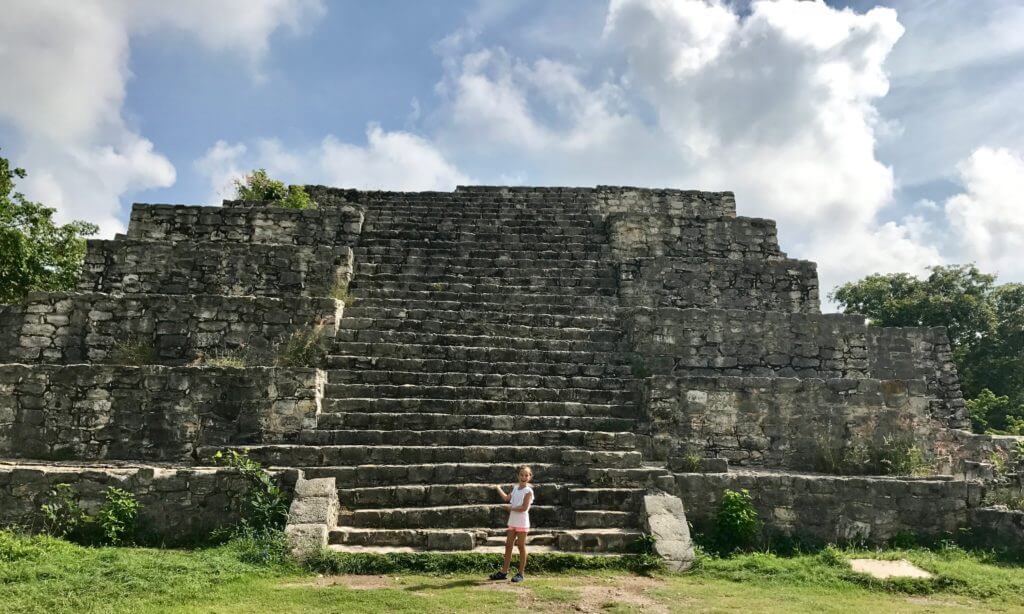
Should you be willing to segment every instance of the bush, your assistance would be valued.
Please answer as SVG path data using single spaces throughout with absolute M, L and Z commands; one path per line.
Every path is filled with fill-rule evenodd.
M 744 489 L 737 491 L 726 489 L 715 520 L 715 543 L 720 553 L 727 554 L 737 551 L 751 548 L 756 542 L 762 525 L 748 490 Z
M 42 530 L 49 535 L 60 538 L 65 538 L 78 532 L 89 517 L 80 506 L 72 486 L 65 483 L 55 485 L 47 492 L 47 500 L 41 505 L 40 510 L 42 517 Z
M 123 340 L 116 342 L 107 357 L 107 362 L 111 364 L 137 366 L 152 364 L 156 361 L 156 352 L 150 340 L 135 336 L 131 336 Z
M 289 367 L 317 367 L 324 364 L 328 352 L 326 331 L 326 327 L 323 323 L 319 323 L 313 327 L 296 331 L 278 346 L 277 355 L 275 362 L 278 366 Z
M 854 438 L 844 446 L 836 446 L 826 438 L 818 438 L 814 465 L 817 470 L 825 473 L 837 475 L 925 475 L 931 472 L 932 467 L 925 457 L 924 453 L 911 436 L 893 435 L 884 437 L 882 444 L 878 445 L 860 438 Z
M 109 487 L 106 492 L 105 502 L 98 512 L 94 519 L 101 529 L 104 543 L 111 545 L 119 545 L 124 543 L 125 537 L 134 526 L 140 505 L 133 494 L 124 490 L 114 487 Z
M 244 536 L 283 529 L 287 521 L 290 503 L 286 494 L 274 481 L 271 475 L 263 469 L 259 463 L 251 459 L 247 453 L 234 450 L 217 451 L 214 457 L 219 463 L 238 470 L 246 482 L 247 488 L 245 495 L 243 518 L 236 534 Z
M 283 531 L 274 529 L 258 531 L 242 529 L 235 532 L 230 545 L 236 550 L 239 560 L 251 564 L 263 566 L 273 566 L 284 565 L 289 562 L 289 552 L 287 538 Z
M 270 178 L 265 169 L 259 169 L 248 174 L 243 180 L 235 180 L 236 198 L 242 200 L 271 201 L 278 206 L 300 210 L 304 209 L 315 208 L 315 204 L 302 186 L 295 185 L 287 186 L 282 182 Z

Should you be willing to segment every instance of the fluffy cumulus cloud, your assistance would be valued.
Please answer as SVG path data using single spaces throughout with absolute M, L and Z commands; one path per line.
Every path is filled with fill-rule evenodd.
M 443 157 L 434 145 L 418 135 L 401 131 L 386 131 L 376 124 L 367 126 L 365 145 L 346 143 L 331 135 L 326 137 L 316 146 L 303 149 L 286 148 L 278 139 L 264 139 L 253 144 L 217 142 L 196 163 L 197 170 L 209 179 L 212 191 L 209 200 L 212 205 L 232 196 L 234 183 L 252 168 L 265 168 L 274 177 L 293 183 L 317 183 L 363 189 L 426 190 L 452 190 L 457 184 L 467 184 L 473 182 Z
M 104 235 L 120 230 L 120 197 L 127 192 L 169 186 L 175 182 L 176 169 L 121 113 L 128 79 L 131 36 L 161 28 L 179 30 L 193 36 L 210 49 L 237 51 L 255 66 L 266 50 L 269 34 L 281 27 L 295 29 L 324 10 L 319 0 L 267 0 L 256 2 L 239 0 L 220 2 L 141 3 L 112 0 L 17 0 L 5 4 L 0 22 L 0 82 L 5 86 L 0 101 L 0 123 L 14 135 L 14 144 L 3 153 L 31 171 L 23 186 L 25 193 L 58 208 L 60 219 L 83 218 L 98 222 Z
M 889 91 L 883 63 L 903 32 L 895 11 L 880 7 L 861 13 L 798 0 L 754 1 L 743 16 L 732 5 L 714 0 L 611 0 L 597 52 L 569 59 L 521 59 L 500 48 L 472 46 L 464 37 L 441 46 L 447 73 L 438 90 L 444 100 L 438 136 L 447 148 L 487 160 L 508 160 L 529 183 L 625 183 L 736 190 L 742 214 L 777 218 L 785 245 L 796 255 L 821 261 L 825 288 L 842 279 L 874 270 L 920 269 L 941 259 L 935 248 L 921 243 L 921 223 L 915 218 L 886 219 L 894 189 L 893 171 L 875 157 L 876 134 L 881 124 L 874 104 Z M 471 156 L 460 156 L 459 161 L 472 164 Z
M 1004 148 L 981 147 L 975 150 L 958 168 L 964 191 L 948 199 L 944 205 L 953 249 L 959 252 L 961 259 L 975 261 L 984 270 L 998 273 L 1003 278 L 1024 279 L 1024 206 L 1024 158 L 1020 153 Z

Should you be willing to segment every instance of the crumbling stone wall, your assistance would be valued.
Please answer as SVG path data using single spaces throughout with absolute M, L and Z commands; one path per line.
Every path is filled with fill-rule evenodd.
M 275 207 L 247 207 L 225 208 L 177 205 L 135 205 L 132 210 L 127 236 L 133 240 L 257 243 L 318 246 L 322 245 L 349 246 L 356 244 L 363 218 L 362 210 L 354 207 L 334 207 L 318 209 L 298 210 Z
M 675 474 L 676 493 L 685 503 L 687 516 L 698 533 L 710 532 L 725 489 L 748 489 L 763 525 L 764 537 L 797 537 L 804 542 L 835 543 L 862 541 L 880 543 L 902 534 L 937 537 L 968 525 L 968 507 L 980 505 L 982 490 L 980 483 L 939 479 L 920 479 L 751 473 L 739 471 L 727 473 L 693 473 Z
M 322 323 L 327 336 L 336 333 L 343 306 L 341 302 L 327 298 L 300 298 L 232 297 L 205 295 L 135 295 L 115 296 L 97 293 L 36 293 L 30 294 L 24 304 L 8 307 L 0 317 L 0 325 L 9 344 L 0 349 L 0 362 L 33 363 L 126 362 L 120 355 L 128 343 L 151 351 L 151 356 L 142 362 L 158 364 L 184 364 L 202 355 L 208 356 L 244 349 L 252 359 L 266 364 L 272 359 L 271 350 L 294 332 Z
M 87 513 L 94 514 L 103 503 L 107 488 L 116 487 L 133 493 L 141 505 L 136 525 L 142 539 L 172 545 L 208 539 L 212 531 L 236 524 L 241 518 L 246 482 L 236 471 L 224 468 L 170 468 L 130 465 L 94 465 L 85 467 L 71 465 L 0 462 L 0 526 L 39 528 L 39 508 L 46 501 L 47 493 L 58 484 L 69 484 L 78 496 L 80 504 Z M 277 476 L 283 488 L 289 493 L 297 477 L 289 473 Z
M 852 441 L 882 447 L 888 439 L 931 443 L 928 450 L 941 453 L 935 444 L 942 426 L 930 416 L 930 396 L 923 380 L 832 379 L 748 377 L 688 377 L 654 376 L 645 381 L 643 402 L 649 426 L 662 455 L 669 458 L 688 453 L 706 457 L 721 457 L 736 465 L 751 465 L 802 470 L 818 470 L 827 457 L 845 449 Z
M 797 260 L 738 260 L 719 258 L 680 258 L 659 257 L 630 260 L 619 264 L 619 295 L 625 305 L 633 306 L 686 308 L 699 307 L 804 313 L 816 313 L 820 312 L 816 266 L 813 262 Z
M 663 256 L 681 258 L 722 258 L 773 261 L 787 258 L 779 247 L 775 222 L 770 220 L 744 217 L 716 218 L 677 217 L 665 215 L 646 216 L 629 213 L 611 215 L 608 219 L 609 242 L 615 260 L 624 261 L 636 258 L 649 258 Z
M 191 461 L 198 447 L 266 443 L 296 442 L 300 430 L 315 428 L 322 400 L 325 375 L 316 369 L 181 367 L 89 365 L 1 365 L 0 370 L 0 457 L 42 459 Z
M 746 376 L 819 378 L 921 379 L 928 384 L 928 391 L 936 400 L 930 408 L 934 417 L 953 427 L 962 427 L 967 423 L 955 368 L 945 332 L 943 328 L 883 328 L 866 326 L 862 316 L 834 314 L 806 314 L 710 309 L 636 308 L 625 312 L 623 325 L 630 346 L 645 369 L 653 374 Z
M 350 247 L 178 242 L 122 240 L 90 240 L 77 289 L 81 292 L 97 292 L 139 294 L 202 294 L 232 296 L 246 295 L 276 297 L 294 296 L 311 297 L 331 297 L 332 291 L 346 289 L 352 274 L 352 252 Z

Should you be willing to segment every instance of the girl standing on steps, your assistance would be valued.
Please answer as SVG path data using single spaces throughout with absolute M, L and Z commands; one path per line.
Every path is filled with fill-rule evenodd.
M 534 498 L 533 488 L 529 485 L 532 478 L 532 469 L 528 466 L 522 465 L 517 468 L 518 482 L 507 495 L 500 485 L 495 487 L 504 501 L 509 504 L 509 516 L 503 566 L 501 570 L 489 576 L 491 580 L 505 580 L 510 568 L 513 545 L 517 543 L 519 552 L 518 570 L 511 582 L 522 582 L 527 560 L 526 539 L 530 527 L 529 510 Z

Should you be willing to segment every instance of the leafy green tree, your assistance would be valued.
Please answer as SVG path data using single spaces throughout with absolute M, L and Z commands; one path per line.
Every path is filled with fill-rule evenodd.
M 7 159 L 0 156 L 0 304 L 19 302 L 28 292 L 36 290 L 55 291 L 72 289 L 79 275 L 86 248 L 84 236 L 95 234 L 99 228 L 81 220 L 58 226 L 53 220 L 55 210 L 29 200 L 20 192 L 15 191 L 15 180 L 26 177 L 25 169 L 11 167 Z
M 847 313 L 858 313 L 867 316 L 874 326 L 943 326 L 947 329 L 965 397 L 970 399 L 968 407 L 975 429 L 1007 432 L 1015 429 L 1019 419 L 1024 421 L 1024 284 L 995 285 L 995 277 L 981 272 L 973 265 L 933 266 L 928 276 L 922 279 L 906 274 L 873 275 L 838 287 L 830 296 Z
M 257 200 L 274 201 L 277 205 L 288 208 L 299 209 L 315 208 L 315 204 L 306 192 L 303 186 L 295 185 L 286 186 L 283 182 L 269 178 L 265 169 L 258 169 L 246 175 L 244 180 L 235 180 L 236 198 L 240 200 Z

